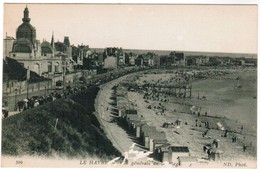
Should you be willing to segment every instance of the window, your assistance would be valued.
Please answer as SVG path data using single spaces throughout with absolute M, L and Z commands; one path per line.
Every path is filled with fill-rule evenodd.
M 16 54 L 13 54 L 13 57 L 16 57 Z

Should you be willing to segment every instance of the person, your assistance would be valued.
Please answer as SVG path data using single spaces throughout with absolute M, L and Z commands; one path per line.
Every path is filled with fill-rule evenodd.
M 24 103 L 23 110 L 27 110 L 28 108 L 28 102 L 26 100 Z
M 243 147 L 243 152 L 245 152 L 247 147 L 246 146 L 245 144 Z
M 34 107 L 40 106 L 39 105 L 39 104 L 38 100 L 35 100 Z
M 241 127 L 241 135 L 243 131 L 243 124 Z
M 217 149 L 218 147 L 218 140 L 216 139 L 214 139 L 212 145 L 214 145 Z
M 224 135 L 224 137 L 227 137 L 228 133 L 228 129 L 226 129 Z
M 210 127 L 209 126 L 209 122 L 207 120 L 206 124 L 206 128 L 209 129 Z
M 211 153 L 211 149 L 208 149 L 207 152 L 209 160 L 210 160 Z
M 206 131 L 202 133 L 203 138 L 204 137 L 208 134 L 208 130 L 206 130 Z
M 19 112 L 22 111 L 23 107 L 23 103 L 20 98 L 17 103 Z
M 207 149 L 207 148 L 204 144 L 203 148 L 203 152 L 206 153 Z
M 232 143 L 236 142 L 235 141 L 235 136 L 232 136 Z
M 4 116 L 6 119 L 9 115 L 9 113 L 7 109 L 5 110 L 4 111 Z

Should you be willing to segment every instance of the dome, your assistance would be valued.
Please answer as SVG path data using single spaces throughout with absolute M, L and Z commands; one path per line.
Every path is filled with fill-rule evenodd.
M 30 40 L 32 44 L 34 44 L 36 40 L 36 31 L 34 27 L 29 23 L 27 22 L 22 23 L 17 29 L 16 34 L 16 36 L 17 40 L 21 38 L 25 38 L 29 40 L 29 42 Z
M 22 19 L 23 23 L 17 28 L 16 34 L 16 38 L 17 40 L 23 38 L 25 38 L 28 39 L 34 46 L 36 42 L 36 31 L 34 27 L 30 24 L 29 11 L 27 7 L 26 7 L 24 11 L 24 15 Z
M 19 53 L 32 53 L 32 45 L 29 40 L 25 39 L 26 38 L 22 38 L 20 39 L 15 42 L 14 43 L 12 52 Z
M 50 43 L 46 41 L 43 41 L 41 44 L 41 49 L 42 53 L 53 53 L 52 47 Z

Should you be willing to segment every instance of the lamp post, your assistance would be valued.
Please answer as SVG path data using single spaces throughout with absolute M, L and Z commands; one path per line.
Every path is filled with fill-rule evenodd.
M 28 65 L 26 78 L 27 82 L 27 100 L 29 97 L 29 87 L 30 73 L 29 67 Z
M 14 111 L 18 110 L 17 109 L 17 93 L 18 89 L 16 87 L 14 91 L 15 91 L 15 102 Z
M 27 85 L 26 83 L 27 87 L 27 100 L 29 97 L 29 79 L 27 79 Z
M 62 57 L 63 63 L 63 67 L 62 65 L 63 69 L 63 72 L 62 70 L 63 76 L 63 95 L 65 90 L 64 89 L 64 88 L 66 84 L 65 85 L 66 81 L 65 82 L 66 75 L 65 77 L 66 73 L 66 60 L 64 56 Z
M 48 85 L 47 90 L 47 94 L 49 94 L 50 84 L 50 80 L 49 71 L 48 73 L 48 82 L 47 87 Z M 52 88 L 52 85 L 51 86 Z
M 47 93 L 47 88 L 48 87 L 44 86 L 45 90 L 44 95 L 45 97 Z

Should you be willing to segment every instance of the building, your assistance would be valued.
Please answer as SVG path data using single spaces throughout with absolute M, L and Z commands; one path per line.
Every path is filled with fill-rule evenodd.
M 45 65 L 41 58 L 41 48 L 40 41 L 36 39 L 36 29 L 30 24 L 29 11 L 27 7 L 26 7 L 24 11 L 24 15 L 22 19 L 23 23 L 17 28 L 16 35 L 16 39 L 13 43 L 12 49 L 10 52 L 9 57 L 15 59 L 20 63 L 26 68 L 28 68 L 33 71 L 40 75 L 41 75 L 42 72 L 46 72 L 41 67 Z
M 177 158 L 181 156 L 189 156 L 190 154 L 188 147 L 184 146 L 171 146 L 168 148 L 169 156 L 169 162 L 178 162 L 178 159 Z
M 149 140 L 150 138 L 149 142 L 150 140 L 149 145 L 150 143 L 149 148 L 149 150 L 152 152 L 154 152 L 156 146 L 159 145 L 167 143 L 167 141 L 166 136 L 164 132 L 154 131 L 150 133 L 149 134 Z
M 13 44 L 15 40 L 16 39 L 10 36 L 7 36 L 7 34 L 6 34 L 6 38 L 4 39 L 3 54 L 4 59 L 5 57 L 9 57 L 9 54 L 12 50 Z
M 103 54 L 104 58 L 104 68 L 107 69 L 111 70 L 116 69 L 121 66 L 124 66 L 125 64 L 125 53 L 124 55 L 123 50 L 120 46 L 120 48 L 114 47 L 108 47 L 106 48 L 105 49 Z
M 190 156 L 190 152 L 188 147 L 184 146 L 173 146 L 166 143 L 167 144 L 160 145 L 156 147 L 154 153 L 155 151 L 155 158 L 162 162 L 179 163 L 178 157 L 188 157 Z
M 54 35 L 52 35 L 51 43 L 45 40 L 41 43 L 36 36 L 36 29 L 30 23 L 31 19 L 29 17 L 29 10 L 27 6 L 24 10 L 22 19 L 23 23 L 17 28 L 16 33 L 16 39 L 11 37 L 7 37 L 4 41 L 4 57 L 9 57 L 14 59 L 24 66 L 24 67 L 36 73 L 40 76 L 45 73 L 52 74 L 65 72 L 72 72 L 74 63 L 71 56 L 72 49 L 70 45 L 69 37 L 65 36 L 64 38 L 64 42 L 54 42 Z
M 156 128 L 148 125 L 146 124 L 142 126 L 141 129 L 141 141 L 143 144 L 145 148 L 149 149 L 150 145 L 150 133 L 156 132 Z
M 144 59 L 143 55 L 138 55 L 138 56 L 135 60 L 135 65 L 138 66 L 143 66 Z M 148 61 L 147 59 L 147 63 L 148 65 Z

